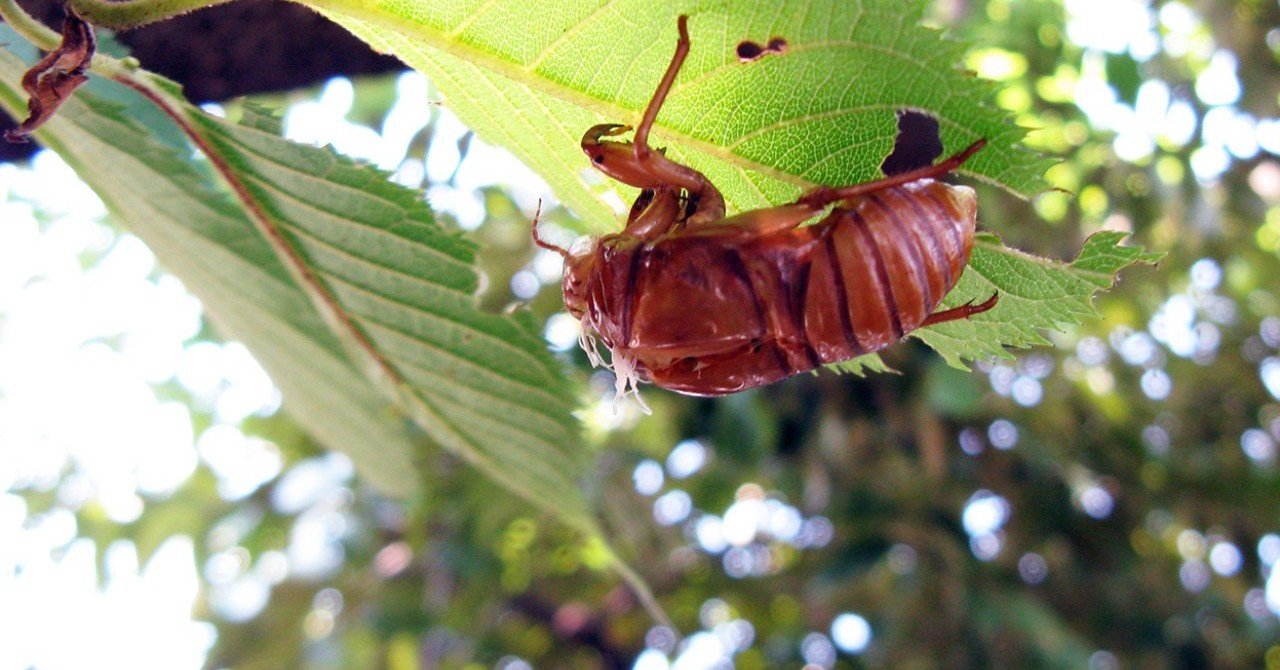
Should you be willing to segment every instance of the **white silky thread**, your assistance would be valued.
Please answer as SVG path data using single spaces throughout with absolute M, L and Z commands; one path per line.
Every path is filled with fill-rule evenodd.
M 634 358 L 621 354 L 610 348 L 611 363 L 604 360 L 599 351 L 598 343 L 590 327 L 584 320 L 580 330 L 579 343 L 593 367 L 599 367 L 611 370 L 615 376 L 615 387 L 614 410 L 616 415 L 620 403 L 629 395 L 633 397 L 639 408 L 645 415 L 651 415 L 652 411 L 640 394 L 638 386 L 641 381 L 638 371 L 638 366 Z

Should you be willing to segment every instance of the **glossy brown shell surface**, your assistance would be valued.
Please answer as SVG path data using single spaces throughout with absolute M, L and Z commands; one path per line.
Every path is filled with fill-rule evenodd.
M 669 389 L 700 395 L 722 395 L 769 383 L 831 363 L 883 349 L 921 325 L 960 278 L 973 243 L 977 204 L 972 190 L 932 180 L 920 180 L 843 201 L 818 223 L 768 235 L 729 223 L 678 229 L 646 244 L 621 234 L 601 238 L 589 276 L 577 278 L 584 286 L 588 303 L 583 325 L 594 329 L 614 354 L 634 358 L 643 377 Z

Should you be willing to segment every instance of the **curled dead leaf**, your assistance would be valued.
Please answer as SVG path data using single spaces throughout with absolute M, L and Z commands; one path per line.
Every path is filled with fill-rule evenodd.
M 61 45 L 38 62 L 23 76 L 22 85 L 30 97 L 28 102 L 29 116 L 18 127 L 6 131 L 5 138 L 11 142 L 26 142 L 29 135 L 48 120 L 73 91 L 88 80 L 86 72 L 96 50 L 96 40 L 90 24 L 68 10 L 63 27 Z

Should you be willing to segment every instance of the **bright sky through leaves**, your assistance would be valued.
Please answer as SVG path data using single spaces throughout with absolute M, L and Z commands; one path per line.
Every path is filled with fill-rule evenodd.
M 278 396 L 250 358 L 210 360 L 199 352 L 216 344 L 189 342 L 200 327 L 200 306 L 172 276 L 155 274 L 154 259 L 135 237 L 118 234 L 100 222 L 103 205 L 54 154 L 38 155 L 31 168 L 0 165 L 0 324 L 0 481 L 0 503 L 0 648 L 0 667 L 88 667 L 105 664 L 135 667 L 197 668 L 213 638 L 212 626 L 190 620 L 199 582 L 191 539 L 175 535 L 142 561 L 131 541 L 99 546 L 81 537 L 73 511 L 89 506 L 116 523 L 133 523 L 146 511 L 147 501 L 166 497 L 185 482 L 199 463 L 188 405 L 158 398 L 152 386 L 177 379 L 181 384 L 216 376 L 212 387 L 188 389 L 234 425 L 255 411 L 275 412 Z M 16 493 L 56 488 L 58 506 L 35 514 Z M 94 260 L 87 269 L 75 261 L 78 256 Z M 75 644 L 67 644 L 68 631 L 76 631 Z

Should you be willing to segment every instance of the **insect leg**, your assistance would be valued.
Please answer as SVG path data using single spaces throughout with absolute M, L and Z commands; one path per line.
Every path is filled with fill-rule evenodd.
M 581 142 L 582 148 L 596 168 L 618 181 L 644 189 L 663 187 L 686 190 L 695 207 L 686 219 L 690 223 L 703 223 L 724 218 L 725 206 L 722 195 L 706 177 L 692 168 L 677 163 L 666 157 L 662 151 L 651 148 L 648 142 L 648 135 L 689 51 L 688 16 L 681 15 L 678 20 L 679 39 L 675 53 L 659 85 L 647 106 L 641 123 L 636 127 L 633 142 L 605 140 L 630 130 L 629 126 L 614 124 L 601 124 L 588 129 Z
M 637 126 L 634 137 L 634 150 L 637 160 L 642 160 L 651 150 L 647 142 L 649 131 L 655 121 L 660 109 L 672 87 L 678 73 L 690 49 L 690 42 L 687 25 L 689 20 L 685 14 L 678 17 L 678 27 L 679 37 L 676 50 L 665 74 L 648 105 L 641 123 Z
M 646 189 L 636 201 L 629 216 L 625 231 L 626 235 L 645 241 L 650 241 L 667 232 L 679 221 L 681 214 L 681 205 L 676 192 L 667 187 L 659 187 L 655 189 Z
M 998 300 L 998 292 L 982 303 L 975 305 L 970 301 L 957 307 L 937 312 L 931 315 L 921 323 L 921 327 L 935 325 L 954 320 L 965 319 L 994 308 Z
M 571 259 L 567 250 L 559 246 L 542 239 L 539 233 L 538 225 L 540 221 L 540 215 L 541 203 L 540 200 L 531 223 L 532 236 L 536 245 L 554 252 L 561 256 L 567 262 Z
M 725 215 L 725 205 L 722 195 L 710 181 L 698 171 L 670 160 L 648 145 L 648 135 L 667 96 L 689 52 L 688 15 L 678 16 L 679 39 L 671 61 L 646 109 L 640 124 L 636 127 L 632 145 L 635 159 L 655 178 L 664 183 L 685 189 L 696 202 L 696 207 L 688 218 L 688 223 L 694 225 L 720 220 Z
M 816 207 L 824 207 L 831 203 L 856 197 L 869 193 L 923 179 L 934 179 L 945 175 L 957 169 L 976 152 L 985 146 L 987 140 L 979 139 L 964 150 L 934 165 L 896 175 L 882 179 L 844 187 L 819 187 L 810 191 L 796 201 Z
M 745 212 L 721 220 L 709 227 L 718 229 L 722 226 L 729 225 L 755 234 L 764 235 L 782 232 L 793 229 L 822 211 L 822 207 L 814 207 L 804 203 L 794 203 L 792 204 Z

